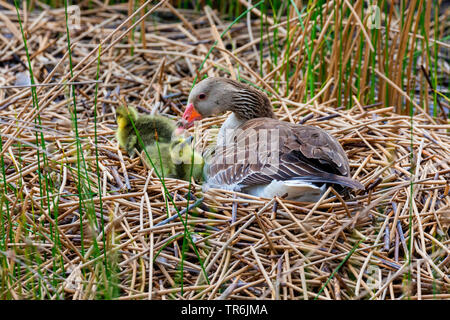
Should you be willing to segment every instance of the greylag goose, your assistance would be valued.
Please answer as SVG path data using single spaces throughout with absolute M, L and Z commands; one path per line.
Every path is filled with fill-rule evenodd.
M 220 128 L 214 153 L 206 162 L 204 191 L 211 187 L 232 190 L 263 197 L 284 196 L 288 199 L 300 201 L 317 201 L 325 191 L 325 186 L 329 184 L 357 189 L 365 189 L 362 184 L 350 178 L 350 170 L 347 156 L 338 141 L 325 131 L 317 127 L 290 123 L 277 120 L 269 99 L 264 93 L 252 87 L 230 79 L 212 77 L 199 82 L 191 91 L 183 117 L 186 127 L 190 127 L 196 120 L 221 114 L 227 111 L 232 112 Z
M 161 170 L 164 170 L 164 176 L 190 181 L 191 164 L 193 158 L 192 177 L 199 182 L 202 178 L 204 162 L 202 156 L 191 147 L 192 137 L 184 139 L 176 128 L 175 122 L 161 115 L 149 115 L 138 113 L 135 108 L 129 106 L 127 107 L 119 107 L 116 111 L 116 120 L 118 125 L 116 135 L 119 145 L 126 150 L 130 157 L 135 156 L 135 150 L 142 151 L 141 155 L 144 162 L 150 169 L 153 168 L 148 157 L 150 158 L 159 174 L 162 174 Z M 146 151 L 143 151 L 137 137 L 136 130 L 138 131 Z M 133 127 L 130 118 L 133 120 L 136 131 Z

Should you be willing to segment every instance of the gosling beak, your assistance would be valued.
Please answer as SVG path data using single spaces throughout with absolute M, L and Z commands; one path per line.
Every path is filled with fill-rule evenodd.
M 191 127 L 193 125 L 194 121 L 202 119 L 202 117 L 197 111 L 192 103 L 189 103 L 186 108 L 182 118 L 185 122 L 184 127 L 187 128 Z

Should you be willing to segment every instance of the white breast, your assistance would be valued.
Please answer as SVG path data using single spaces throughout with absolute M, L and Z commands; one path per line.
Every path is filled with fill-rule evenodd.
M 273 180 L 270 184 L 266 185 L 258 185 L 244 188 L 243 192 L 259 197 L 272 198 L 276 196 L 281 197 L 287 194 L 286 199 L 298 201 L 309 202 L 314 202 L 318 201 L 326 190 L 325 184 L 319 187 L 311 183 L 295 180 L 285 181 Z

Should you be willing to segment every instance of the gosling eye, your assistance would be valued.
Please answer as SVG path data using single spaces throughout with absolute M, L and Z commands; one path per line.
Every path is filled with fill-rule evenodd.
M 201 92 L 198 96 L 199 100 L 204 100 L 206 98 L 206 94 L 202 93 Z

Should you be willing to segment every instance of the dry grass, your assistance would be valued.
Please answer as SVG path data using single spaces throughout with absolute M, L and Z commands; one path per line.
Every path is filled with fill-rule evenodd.
M 37 11 L 27 13 L 24 23 L 35 78 L 39 84 L 54 83 L 37 87 L 39 108 L 33 107 L 29 88 L 0 88 L 0 117 L 4 173 L 1 180 L 2 239 L 0 281 L 0 298 L 5 299 L 57 298 L 76 299 L 113 298 L 134 299 L 449 299 L 450 275 L 449 225 L 450 221 L 449 179 L 450 175 L 449 122 L 418 111 L 413 120 L 398 109 L 406 103 L 399 78 L 381 83 L 380 89 L 389 84 L 389 92 L 380 91 L 380 101 L 388 101 L 387 107 L 367 104 L 364 94 L 359 101 L 356 94 L 344 93 L 344 101 L 353 100 L 351 109 L 339 108 L 336 97 L 338 60 L 330 61 L 329 78 L 312 98 L 301 94 L 307 85 L 304 76 L 293 77 L 286 95 L 286 81 L 278 81 L 279 91 L 274 90 L 276 64 L 266 57 L 263 62 L 264 76 L 257 74 L 259 59 L 259 19 L 252 21 L 253 36 L 249 35 L 246 21 L 236 23 L 209 57 L 202 71 L 209 76 L 228 76 L 224 69 L 269 91 L 280 119 L 322 127 L 337 137 L 348 154 L 353 176 L 365 185 L 368 190 L 342 198 L 330 188 L 320 202 L 309 204 L 278 199 L 263 199 L 215 189 L 202 195 L 200 185 L 192 184 L 191 195 L 203 200 L 199 206 L 189 210 L 188 226 L 208 278 L 207 282 L 191 243 L 183 253 L 184 228 L 177 215 L 158 178 L 146 169 L 139 158 L 130 160 L 114 139 L 115 125 L 114 111 L 122 99 L 144 112 L 156 112 L 179 118 L 200 64 L 211 46 L 228 24 L 213 10 L 199 13 L 164 7 L 158 8 L 160 21 L 146 24 L 145 41 L 139 41 L 140 31 L 132 37 L 117 25 L 127 21 L 127 4 L 82 13 L 81 29 L 72 33 L 72 56 L 76 78 L 71 80 L 65 39 L 64 12 L 42 15 Z M 14 85 L 18 73 L 28 68 L 16 13 L 12 9 L 0 13 L 0 30 L 9 29 L 12 38 L 0 37 L 0 86 Z M 78 183 L 76 142 L 71 114 L 72 102 L 67 86 L 55 86 L 62 78 L 76 83 L 78 133 L 88 171 L 87 175 L 93 195 L 81 198 Z M 165 184 L 179 211 L 185 215 L 189 190 L 189 182 L 167 179 Z M 98 183 L 94 133 L 94 106 L 97 65 L 97 45 L 103 41 L 99 80 L 97 128 L 100 187 Z M 202 122 L 198 133 L 203 137 L 208 130 L 217 130 L 226 115 Z M 45 139 L 48 165 L 37 164 L 40 145 L 36 146 L 36 132 Z M 292 35 L 291 55 L 294 62 L 303 37 L 301 29 Z M 52 188 L 42 190 L 39 185 L 39 169 L 51 179 Z M 286 37 L 286 25 L 278 28 L 279 37 Z M 205 139 L 198 138 L 200 150 L 206 147 Z M 39 112 L 41 125 L 33 123 Z M 180 23 L 172 23 L 175 11 Z M 358 28 L 358 22 L 353 20 L 351 28 Z M 104 213 L 104 230 L 100 227 Z M 183 274 L 180 266 L 184 254 Z

